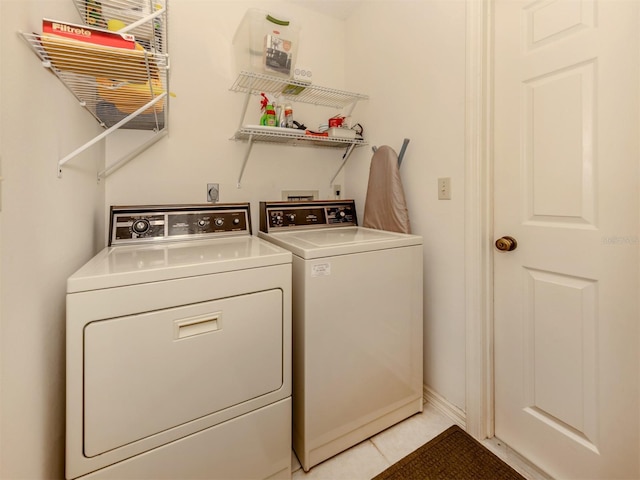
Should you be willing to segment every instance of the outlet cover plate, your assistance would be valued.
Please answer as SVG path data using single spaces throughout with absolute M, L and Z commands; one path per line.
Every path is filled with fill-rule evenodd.
M 219 184 L 217 183 L 208 183 L 207 186 L 207 202 L 213 203 L 217 203 L 219 200 Z

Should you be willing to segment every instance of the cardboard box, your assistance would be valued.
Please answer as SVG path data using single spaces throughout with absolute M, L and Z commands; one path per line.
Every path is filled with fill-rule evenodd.
M 42 31 L 43 33 L 77 41 L 131 50 L 136 49 L 135 37 L 130 34 L 125 34 L 109 31 L 104 29 L 96 28 L 64 22 L 47 19 L 43 19 Z
M 329 137 L 345 139 L 355 139 L 356 135 L 356 131 L 348 128 L 329 128 L 328 133 Z
M 144 83 L 149 81 L 149 74 L 153 80 L 159 78 L 159 71 L 153 54 L 144 51 L 142 47 L 136 44 L 134 35 L 120 33 L 78 25 L 43 19 L 43 32 L 40 37 L 40 41 L 53 67 L 58 70 L 95 77 L 102 77 L 137 83 Z

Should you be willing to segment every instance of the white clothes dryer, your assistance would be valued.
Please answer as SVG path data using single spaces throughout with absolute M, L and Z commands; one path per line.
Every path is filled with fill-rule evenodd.
M 111 207 L 110 244 L 69 278 L 67 286 L 67 317 L 66 478 L 71 479 L 244 479 L 291 478 L 291 253 L 251 235 L 249 204 Z
M 287 202 L 260 202 L 260 237 L 293 252 L 293 447 L 305 471 L 328 458 L 422 410 L 423 382 L 423 293 L 422 238 L 418 236 L 358 227 L 354 200 L 339 201 Z

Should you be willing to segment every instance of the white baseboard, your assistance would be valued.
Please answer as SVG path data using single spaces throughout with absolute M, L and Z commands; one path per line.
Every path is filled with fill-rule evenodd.
M 552 480 L 553 477 L 550 476 L 526 459 L 513 450 L 507 445 L 495 437 L 488 439 L 486 439 L 481 442 L 485 447 L 527 479 L 530 480 Z
M 466 415 L 464 411 L 458 407 L 452 404 L 442 396 L 425 385 L 423 385 L 423 396 L 425 403 L 429 403 L 439 410 L 462 428 L 466 430 Z

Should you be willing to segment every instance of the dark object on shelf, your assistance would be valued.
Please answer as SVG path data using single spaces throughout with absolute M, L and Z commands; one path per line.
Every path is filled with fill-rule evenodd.
M 156 114 L 141 114 L 132 119 L 121 127 L 124 129 L 151 130 L 159 130 L 164 128 L 164 112 Z M 102 101 L 96 105 L 96 113 L 103 121 L 107 127 L 111 127 L 129 115 L 118 110 L 114 104 Z

